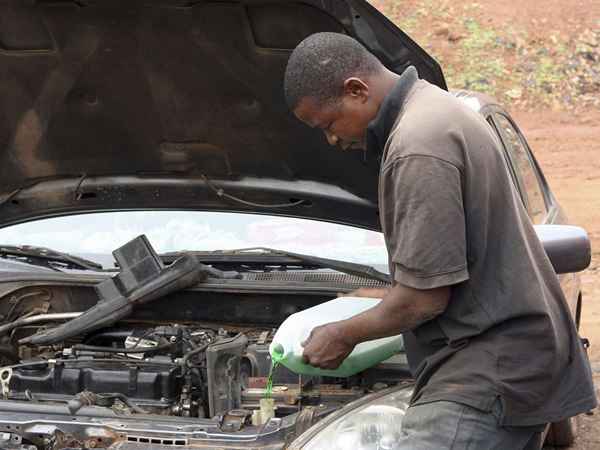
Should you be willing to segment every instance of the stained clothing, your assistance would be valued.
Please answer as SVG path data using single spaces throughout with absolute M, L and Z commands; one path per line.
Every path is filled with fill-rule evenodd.
M 514 427 L 499 427 L 502 413 L 502 407 L 499 401 L 494 404 L 490 412 L 484 412 L 460 403 L 442 401 L 438 401 L 409 407 L 402 421 L 402 426 L 394 443 L 388 447 L 395 450 L 520 450 L 532 448 L 541 449 L 544 426 Z
M 596 403 L 590 367 L 557 278 L 510 178 L 498 138 L 484 118 L 449 93 L 417 77 L 416 70 L 411 67 L 403 73 L 394 89 L 385 99 L 367 133 L 368 152 L 382 153 L 379 186 L 380 219 L 390 259 L 390 271 L 394 282 L 420 290 L 452 285 L 451 296 L 445 313 L 404 335 L 407 354 L 417 382 L 413 404 L 441 401 L 459 402 L 483 411 L 490 411 L 497 398 L 503 406 L 502 425 L 525 426 L 557 421 L 593 409 Z

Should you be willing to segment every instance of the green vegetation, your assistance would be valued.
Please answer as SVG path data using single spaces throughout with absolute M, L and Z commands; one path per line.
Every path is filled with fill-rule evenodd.
M 475 2 L 458 7 L 451 1 L 416 0 L 410 1 L 388 0 L 372 0 L 377 7 L 441 63 L 449 88 L 474 90 L 492 95 L 501 101 L 517 107 L 526 108 L 542 105 L 566 109 L 582 106 L 600 106 L 600 22 L 597 30 L 586 30 L 576 36 L 566 37 L 557 32 L 551 32 L 543 36 L 529 36 L 527 31 L 510 26 L 503 29 L 496 29 L 486 20 L 480 5 Z

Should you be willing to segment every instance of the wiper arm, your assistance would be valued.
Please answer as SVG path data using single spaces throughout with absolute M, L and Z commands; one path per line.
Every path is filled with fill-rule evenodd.
M 104 269 L 101 264 L 72 255 L 43 247 L 27 246 L 8 246 L 0 245 L 0 257 L 4 258 L 11 257 L 23 258 L 34 264 L 42 262 L 44 266 L 50 266 L 50 262 L 56 262 L 67 266 L 67 268 L 100 271 Z
M 317 265 L 323 268 L 327 268 L 352 275 L 374 279 L 386 283 L 390 283 L 390 277 L 389 275 L 379 271 L 371 266 L 350 262 L 319 257 L 268 248 L 260 247 L 246 250 L 261 250 L 266 253 L 281 254 L 279 255 L 295 258 L 303 262 Z
M 373 279 L 386 283 L 391 283 L 389 275 L 379 271 L 372 266 L 302 254 L 264 247 L 249 248 L 223 251 L 205 252 L 185 252 L 194 254 L 201 261 L 207 263 L 223 263 L 229 258 L 235 259 L 238 263 L 242 264 L 245 257 L 252 259 L 260 260 L 267 265 L 269 259 L 275 257 L 287 259 L 290 264 L 301 264 L 330 269 L 351 275 Z M 179 252 L 168 254 L 160 255 L 163 260 L 167 260 L 175 258 L 179 256 Z

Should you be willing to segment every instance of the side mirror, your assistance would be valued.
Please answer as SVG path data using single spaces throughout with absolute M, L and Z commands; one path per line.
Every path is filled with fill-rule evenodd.
M 591 264 L 591 245 L 587 232 L 582 228 L 574 226 L 564 225 L 536 225 L 534 228 L 557 274 L 561 274 L 579 272 L 584 270 Z

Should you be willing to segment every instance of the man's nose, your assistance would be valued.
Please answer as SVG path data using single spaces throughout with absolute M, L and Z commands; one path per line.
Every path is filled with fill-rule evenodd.
M 335 134 L 328 132 L 330 131 L 325 130 L 324 132 L 328 142 L 331 146 L 335 146 L 338 144 L 339 140 L 339 139 Z

